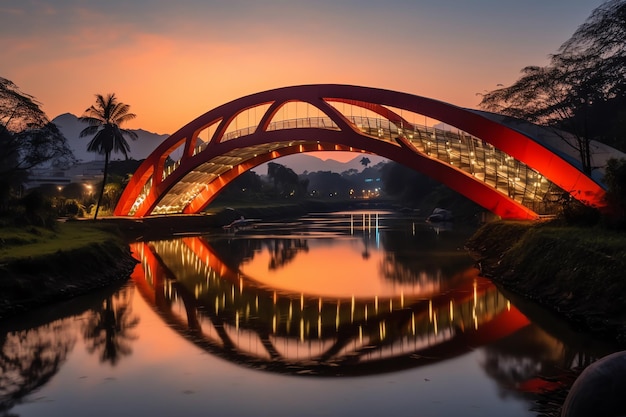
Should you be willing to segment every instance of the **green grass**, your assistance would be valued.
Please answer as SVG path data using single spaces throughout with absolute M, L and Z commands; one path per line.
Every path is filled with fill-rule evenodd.
M 93 243 L 102 243 L 117 237 L 115 229 L 108 225 L 99 224 L 88 221 L 73 221 L 75 222 L 58 223 L 54 230 L 39 227 L 27 226 L 22 228 L 13 226 L 0 228 L 0 264 L 14 259 L 27 258 L 55 253 L 60 250 L 67 251 L 80 248 Z
M 550 224 L 514 222 L 495 222 L 483 226 L 466 244 L 470 249 L 480 253 L 498 255 L 498 262 L 503 268 L 532 275 L 546 275 L 554 277 L 562 274 L 572 277 L 579 276 L 583 279 L 607 277 L 607 274 L 619 273 L 620 279 L 623 271 L 622 267 L 626 265 L 626 234 L 600 227 L 554 226 Z

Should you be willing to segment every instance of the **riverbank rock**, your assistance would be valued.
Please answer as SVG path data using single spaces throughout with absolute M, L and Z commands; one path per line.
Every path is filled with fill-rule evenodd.
M 622 351 L 607 356 L 595 362 L 585 369 L 573 384 L 565 400 L 561 413 L 561 417 L 582 417 L 595 416 L 599 417 L 620 416 L 626 415 L 626 402 L 623 397 L 626 390 L 626 352 Z

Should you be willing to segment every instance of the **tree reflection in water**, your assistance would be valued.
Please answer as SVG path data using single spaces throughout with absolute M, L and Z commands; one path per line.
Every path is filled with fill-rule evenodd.
M 236 270 L 245 262 L 253 258 L 256 252 L 262 249 L 262 240 L 258 239 L 217 239 L 218 244 L 215 245 L 215 251 L 223 263 Z
M 212 241 L 216 252 L 224 264 L 236 270 L 240 268 L 243 263 L 254 258 L 255 254 L 260 251 L 265 247 L 270 255 L 268 269 L 273 270 L 280 269 L 295 259 L 296 255 L 301 252 L 305 253 L 309 251 L 308 241 L 306 239 L 292 238 L 277 238 L 273 239 L 215 239 Z
M 534 378 L 538 375 L 542 375 L 547 380 L 556 376 L 557 369 L 569 369 L 571 356 L 566 351 L 566 346 L 560 341 L 549 336 L 536 326 L 528 326 L 506 338 L 499 340 L 485 348 L 485 358 L 483 366 L 487 374 L 499 382 L 500 392 L 503 397 L 508 393 L 519 392 L 510 390 L 510 388 L 518 388 L 524 383 Z
M 0 338 L 0 414 L 4 415 L 25 396 L 45 384 L 56 374 L 75 344 L 76 336 L 72 318 L 57 321 L 32 329 L 5 333 Z
M 265 243 L 270 253 L 269 270 L 279 269 L 285 266 L 294 259 L 299 252 L 308 252 L 309 249 L 308 244 L 306 239 L 291 239 L 287 238 L 285 239 L 277 239 L 267 240 Z
M 560 416 L 562 404 L 571 386 L 581 371 L 600 357 L 612 351 L 609 346 L 576 346 L 551 335 L 535 324 L 527 327 L 503 339 L 497 341 L 485 347 L 485 358 L 482 365 L 487 375 L 496 380 L 500 398 L 513 397 L 525 398 L 534 402 L 532 409 L 540 416 Z
M 412 234 L 405 230 L 385 230 L 380 236 L 381 245 L 384 250 L 384 256 L 380 268 L 381 274 L 385 279 L 395 282 L 414 282 L 423 284 L 425 280 L 430 284 L 434 282 L 438 283 L 445 277 L 454 276 L 458 272 L 472 265 L 472 261 L 468 257 L 466 252 L 462 249 L 465 237 L 462 233 L 458 236 L 450 235 L 444 240 L 432 233 L 426 233 Z
M 138 338 L 131 330 L 137 326 L 140 318 L 132 313 L 132 307 L 133 287 L 127 286 L 115 294 L 106 298 L 101 304 L 99 308 L 89 311 L 83 330 L 83 335 L 87 351 L 91 354 L 99 352 L 100 362 L 115 366 L 123 356 L 132 355 L 131 342 Z

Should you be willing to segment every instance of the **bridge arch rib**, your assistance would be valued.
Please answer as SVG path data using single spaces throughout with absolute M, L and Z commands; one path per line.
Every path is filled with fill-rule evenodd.
M 486 209 L 503 218 L 516 219 L 535 219 L 541 214 L 552 194 L 565 191 L 586 204 L 599 207 L 603 205 L 604 190 L 602 186 L 535 139 L 477 112 L 432 99 L 394 91 L 349 85 L 321 84 L 279 88 L 239 98 L 209 111 L 183 127 L 160 144 L 139 167 L 124 191 L 115 210 L 115 215 L 141 217 L 158 214 L 199 212 L 232 180 L 249 169 L 276 158 L 297 153 L 319 151 L 350 151 L 376 154 L 398 162 L 426 174 L 471 199 Z M 414 121 L 416 115 L 453 126 L 458 132 L 418 124 Z M 290 106 L 306 108 L 306 117 L 277 117 Z

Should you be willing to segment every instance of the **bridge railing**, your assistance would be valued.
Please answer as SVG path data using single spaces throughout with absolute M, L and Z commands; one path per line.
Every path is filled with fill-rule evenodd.
M 404 137 L 414 146 L 417 151 L 464 171 L 518 202 L 539 212 L 549 212 L 552 196 L 561 192 L 558 188 L 536 171 L 486 142 L 461 131 L 456 131 L 415 124 L 408 126 L 400 126 L 384 118 L 348 116 L 348 120 L 356 129 L 368 137 L 398 145 L 397 137 Z M 267 127 L 268 131 L 287 129 L 312 128 L 335 130 L 339 129 L 335 122 L 327 117 L 314 117 L 283 120 L 273 122 Z M 221 141 L 232 140 L 253 134 L 259 126 L 248 126 L 225 134 Z M 161 175 L 164 180 L 181 165 L 179 160 L 167 166 Z M 194 155 L 203 152 L 210 143 L 201 141 L 194 151 Z

